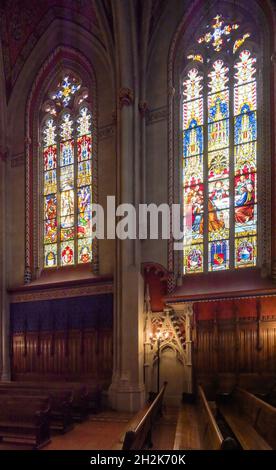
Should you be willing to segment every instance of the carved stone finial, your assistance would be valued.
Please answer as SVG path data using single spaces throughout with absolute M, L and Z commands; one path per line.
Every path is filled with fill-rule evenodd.
M 144 300 L 144 311 L 146 314 L 151 313 L 151 300 L 149 290 L 149 284 L 147 284 L 146 287 L 145 295 Z
M 140 101 L 138 105 L 138 107 L 141 117 L 144 118 L 146 117 L 148 110 L 148 103 L 145 101 Z
M 134 100 L 134 93 L 132 89 L 125 87 L 124 87 L 119 90 L 119 106 L 121 110 L 124 106 L 129 106 L 133 104 Z

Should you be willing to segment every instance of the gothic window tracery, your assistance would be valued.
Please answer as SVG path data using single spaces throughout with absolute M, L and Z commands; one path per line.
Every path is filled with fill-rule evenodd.
M 205 32 L 198 38 L 196 46 L 187 56 L 188 61 L 182 83 L 182 98 L 183 172 L 182 182 L 184 215 L 184 263 L 183 270 L 185 274 L 216 271 L 255 266 L 257 261 L 257 83 L 256 76 L 257 60 L 250 41 L 250 31 L 243 31 L 240 24 L 226 22 L 221 15 L 217 15 L 207 27 Z
M 84 264 L 92 261 L 92 120 L 92 115 L 89 103 L 89 94 L 79 78 L 71 73 L 64 72 L 55 87 L 50 92 L 42 108 L 41 140 L 42 144 L 43 184 L 43 266 L 47 268 L 80 264 Z

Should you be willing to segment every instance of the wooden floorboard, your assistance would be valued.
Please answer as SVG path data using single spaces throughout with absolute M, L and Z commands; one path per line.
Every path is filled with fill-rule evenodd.
M 189 404 L 183 404 L 179 410 L 177 424 L 173 450 L 184 450 L 182 449 L 190 450 L 198 450 L 202 448 L 201 445 L 198 424 L 198 420 L 197 411 L 195 405 Z
M 178 412 L 178 408 L 164 406 L 163 411 L 163 416 L 159 419 L 154 427 L 152 434 L 153 450 L 172 450 L 173 448 L 175 436 L 177 422 Z
M 134 414 L 128 413 L 122 413 L 113 411 L 109 411 L 93 415 L 86 421 L 81 423 L 76 424 L 72 430 L 65 434 L 59 434 L 51 435 L 51 443 L 44 447 L 41 451 L 48 450 L 111 450 L 128 422 Z M 0 445 L 0 450 L 28 450 L 32 448 L 32 446 L 15 445 L 15 443 L 7 442 L 2 442 Z

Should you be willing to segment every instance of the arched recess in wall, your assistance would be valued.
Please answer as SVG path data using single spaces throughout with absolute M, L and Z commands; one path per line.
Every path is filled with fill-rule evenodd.
M 228 24 L 241 25 L 232 29 L 241 32 L 235 38 L 232 45 L 232 52 L 236 40 L 242 38 L 250 31 L 250 37 L 246 37 L 245 43 L 241 44 L 240 51 L 249 50 L 256 57 L 257 105 L 258 132 L 257 147 L 258 202 L 258 220 L 256 225 L 257 241 L 257 256 L 255 265 L 261 272 L 263 276 L 269 276 L 271 272 L 271 217 L 272 181 L 271 177 L 274 166 L 272 160 L 273 139 L 272 124 L 273 112 L 272 91 L 271 56 L 273 49 L 273 30 L 269 18 L 269 9 L 267 4 L 262 9 L 258 2 L 250 3 L 250 9 L 247 2 L 225 2 L 210 1 L 203 4 L 199 2 L 194 2 L 180 24 L 174 36 L 170 49 L 168 67 L 168 96 L 169 118 L 168 122 L 169 186 L 169 204 L 181 203 L 184 217 L 184 196 L 183 167 L 185 155 L 183 116 L 183 107 L 185 100 L 183 94 L 183 83 L 188 73 L 193 68 L 199 70 L 205 68 L 201 75 L 203 82 L 202 97 L 204 101 L 202 113 L 203 149 L 201 153 L 203 162 L 202 172 L 203 198 L 208 201 L 208 192 L 210 184 L 208 177 L 208 157 L 210 153 L 208 146 L 208 110 L 207 101 L 210 94 L 208 90 L 211 68 L 215 60 L 214 55 L 203 52 L 203 57 L 195 57 L 203 51 L 202 42 L 211 49 L 212 41 L 207 35 L 207 41 L 198 42 L 199 38 L 211 31 L 218 15 L 226 21 L 221 28 Z M 226 64 L 232 61 L 232 83 L 230 91 L 232 98 L 229 104 L 232 133 L 232 142 L 224 146 L 229 148 L 230 173 L 230 193 L 231 218 L 230 222 L 232 250 L 235 245 L 235 208 L 234 202 L 235 180 L 234 153 L 235 148 L 234 124 L 235 120 L 234 101 L 235 86 L 233 71 L 238 59 L 225 56 Z M 185 272 L 184 268 L 184 251 L 173 251 L 173 241 L 169 241 L 168 254 L 168 269 L 175 274 L 169 286 L 172 290 L 177 279 L 182 279 Z M 208 248 L 209 223 L 208 206 L 202 211 L 205 219 L 204 239 L 202 245 L 206 259 L 201 270 L 207 274 L 210 270 L 210 252 Z M 228 267 L 233 273 L 237 267 L 235 263 L 234 253 L 231 252 L 232 261 Z M 226 42 L 230 35 L 228 31 L 225 36 Z M 191 66 L 190 62 L 200 65 Z
M 44 107 L 47 101 L 47 94 L 52 91 L 52 87 L 58 84 L 68 74 L 76 77 L 82 84 L 80 91 L 87 90 L 83 101 L 91 113 L 92 151 L 91 159 L 92 165 L 92 197 L 93 203 L 97 203 L 97 155 L 98 151 L 97 138 L 97 98 L 95 73 L 91 64 L 83 54 L 71 47 L 61 46 L 55 49 L 42 66 L 32 86 L 27 103 L 26 116 L 25 150 L 26 156 L 26 205 L 25 224 L 26 228 L 25 241 L 25 284 L 37 278 L 45 267 L 44 247 L 45 241 L 44 235 L 43 180 L 43 167 L 42 163 L 43 143 L 43 123 L 47 117 L 51 117 L 51 110 Z M 92 251 L 92 261 L 89 263 L 95 274 L 98 270 L 98 245 L 97 240 L 93 240 Z M 54 270 L 63 264 L 57 262 Z M 77 143 L 75 143 L 74 152 L 77 153 Z M 77 231 L 77 223 L 75 219 L 74 226 Z M 79 238 L 75 235 L 75 245 Z M 75 254 L 75 264 L 79 263 Z M 76 98 L 81 98 L 76 91 Z M 82 106 L 79 102 L 79 111 Z M 61 243 L 61 238 L 56 242 Z M 61 248 L 58 248 L 60 256 Z M 76 121 L 75 132 L 76 132 L 77 119 Z M 59 232 L 56 237 L 61 236 Z M 75 205 L 77 199 L 75 195 Z

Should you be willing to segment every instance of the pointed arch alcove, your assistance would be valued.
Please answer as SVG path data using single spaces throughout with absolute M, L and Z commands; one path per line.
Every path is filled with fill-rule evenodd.
M 61 118 L 66 114 L 74 116 L 73 152 L 76 160 L 77 144 L 77 118 L 82 109 L 88 109 L 91 116 L 91 168 L 92 166 L 90 204 L 92 199 L 93 203 L 97 203 L 97 187 L 98 183 L 97 174 L 97 99 L 95 74 L 92 65 L 85 56 L 78 51 L 70 47 L 60 46 L 51 54 L 41 68 L 31 89 L 27 103 L 25 143 L 26 161 L 26 212 L 25 216 L 26 222 L 25 247 L 25 284 L 38 278 L 46 265 L 43 261 L 43 220 L 44 222 L 42 195 L 45 191 L 43 181 L 46 171 L 43 175 L 42 155 L 45 148 L 45 140 L 43 143 L 43 124 L 53 118 L 59 127 Z M 48 94 L 67 76 L 76 77 L 78 84 L 72 96 L 72 105 L 69 110 L 67 100 L 63 110 L 58 108 L 59 103 L 52 101 Z M 92 261 L 88 263 L 95 274 L 98 270 L 98 247 L 97 240 L 93 240 L 92 255 Z M 77 232 L 76 210 L 74 208 L 75 216 L 74 228 Z M 59 262 L 53 263 L 53 269 L 59 269 Z M 74 264 L 78 264 L 78 256 L 74 254 Z M 77 205 L 76 196 L 77 185 L 74 190 L 75 205 Z M 72 243 L 78 245 L 76 234 Z M 63 243 L 57 240 L 58 236 L 56 232 L 56 243 Z M 60 230 L 56 221 L 56 230 Z M 58 139 L 61 143 L 62 136 Z M 91 222 L 92 212 L 89 217 Z
M 256 260 L 249 269 L 254 271 L 256 278 L 271 276 L 272 203 L 273 182 L 271 178 L 273 168 L 272 149 L 274 144 L 272 128 L 273 122 L 272 78 L 271 55 L 273 51 L 272 40 L 272 29 L 268 15 L 269 5 L 260 6 L 257 1 L 249 5 L 245 2 L 220 2 L 212 1 L 202 5 L 194 1 L 179 25 L 171 43 L 168 64 L 168 102 L 169 116 L 168 121 L 169 181 L 169 205 L 181 202 L 183 211 L 187 210 L 187 204 L 183 203 L 184 196 L 183 185 L 183 160 L 184 154 L 183 135 L 185 131 L 183 124 L 183 106 L 185 102 L 183 95 L 183 84 L 187 77 L 189 70 L 196 69 L 202 77 L 202 95 L 204 102 L 202 109 L 202 131 L 203 188 L 202 192 L 205 218 L 204 239 L 202 246 L 202 256 L 204 254 L 204 266 L 202 274 L 195 274 L 195 283 L 197 276 L 208 276 L 212 264 L 208 241 L 210 246 L 210 231 L 208 231 L 208 198 L 210 182 L 208 178 L 208 156 L 212 150 L 208 146 L 208 130 L 210 126 L 208 119 L 207 99 L 211 68 L 216 60 L 224 60 L 226 65 L 231 63 L 229 41 L 232 25 L 234 33 L 239 32 L 233 40 L 232 52 L 237 40 L 245 39 L 235 51 L 238 56 L 243 50 L 249 50 L 258 65 L 256 69 L 257 92 L 257 155 L 256 159 L 258 180 L 258 219 L 254 233 L 257 234 L 256 251 Z M 234 153 L 236 144 L 233 131 L 235 115 L 234 106 L 234 93 L 235 85 L 231 82 L 229 90 L 231 96 L 229 104 L 230 114 L 229 120 L 230 126 L 228 146 L 229 150 L 230 186 L 230 243 L 230 260 L 226 277 L 235 278 L 237 267 L 235 247 L 235 206 L 234 202 L 235 183 Z M 173 241 L 169 240 L 168 268 L 173 274 L 169 287 L 172 292 L 177 283 L 185 282 L 184 270 L 185 258 L 185 251 L 174 251 Z M 216 20 L 219 24 L 219 28 L 225 28 L 225 36 L 220 36 L 226 45 L 225 50 L 220 46 L 216 52 L 211 36 Z M 202 56 L 203 42 L 206 46 Z M 235 67 L 238 58 L 234 64 L 228 68 Z M 208 48 L 209 56 L 206 52 Z

